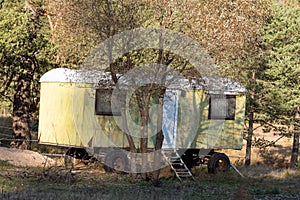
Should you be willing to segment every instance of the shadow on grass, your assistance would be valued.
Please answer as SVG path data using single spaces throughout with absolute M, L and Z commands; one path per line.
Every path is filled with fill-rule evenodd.
M 248 177 L 242 178 L 232 170 L 227 173 L 212 175 L 200 170 L 197 175 L 195 181 L 189 180 L 185 180 L 181 182 L 174 178 L 161 178 L 162 183 L 160 187 L 154 187 L 152 183 L 140 179 L 132 180 L 129 175 L 113 174 L 108 174 L 96 171 L 86 171 L 74 172 L 59 168 L 49 170 L 38 168 L 23 168 L 15 169 L 11 166 L 4 165 L 0 174 L 0 185 L 2 185 L 2 192 L 0 195 L 0 199 L 63 199 L 67 200 L 72 199 L 121 199 L 128 200 L 135 199 L 139 200 L 158 199 L 245 199 L 263 198 L 280 199 L 287 197 L 287 199 L 292 196 L 296 198 L 300 198 L 300 192 L 297 188 L 300 180 L 300 171 L 290 172 L 290 176 L 281 175 L 277 177 L 272 175 L 273 171 L 255 176 L 250 176 L 246 170 L 242 169 Z M 260 171 L 260 168 L 253 167 L 252 171 Z M 10 174 L 10 179 L 4 177 Z

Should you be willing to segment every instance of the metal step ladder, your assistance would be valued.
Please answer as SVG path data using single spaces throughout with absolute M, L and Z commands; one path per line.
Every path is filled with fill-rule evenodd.
M 176 150 L 177 149 L 173 149 L 171 150 L 162 150 L 162 154 L 165 159 L 171 167 L 173 171 L 174 171 L 177 178 L 182 182 L 182 179 L 185 178 L 191 178 L 194 180 L 195 180 L 191 172 L 181 158 L 181 157 Z

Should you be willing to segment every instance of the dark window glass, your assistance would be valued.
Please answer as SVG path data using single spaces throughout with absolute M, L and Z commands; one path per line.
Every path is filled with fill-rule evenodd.
M 97 89 L 96 92 L 95 109 L 95 114 L 98 115 L 106 115 L 110 116 L 115 115 L 121 115 L 120 110 L 117 108 L 114 114 L 111 107 L 111 98 L 113 90 L 109 89 Z
M 235 118 L 236 100 L 236 96 L 232 95 L 212 95 L 210 96 L 209 109 L 209 119 L 232 120 L 236 119 Z

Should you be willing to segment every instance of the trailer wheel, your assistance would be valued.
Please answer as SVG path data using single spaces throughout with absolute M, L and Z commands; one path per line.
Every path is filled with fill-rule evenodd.
M 77 165 L 80 163 L 82 163 L 86 164 L 87 163 L 83 161 L 86 161 L 89 157 L 89 156 L 85 149 L 79 148 L 69 148 L 65 154 L 64 159 L 64 161 L 66 169 L 72 169 Z
M 211 173 L 225 172 L 229 170 L 230 165 L 230 161 L 228 157 L 228 156 L 223 153 L 214 153 L 211 157 L 208 162 L 208 172 Z
M 128 159 L 126 155 L 122 151 L 118 150 L 114 150 L 107 154 L 104 161 L 104 168 L 106 172 L 111 173 L 115 172 L 116 173 L 124 173 L 126 170 L 127 172 L 128 164 Z

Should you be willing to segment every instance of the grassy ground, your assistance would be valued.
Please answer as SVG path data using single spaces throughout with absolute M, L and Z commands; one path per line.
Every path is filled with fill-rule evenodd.
M 63 199 L 67 200 L 76 199 L 122 199 L 129 200 L 133 199 L 137 200 L 160 199 L 255 199 L 300 199 L 300 169 L 292 171 L 285 169 L 289 161 L 291 139 L 285 139 L 278 142 L 276 147 L 264 149 L 253 148 L 252 161 L 255 164 L 248 168 L 238 167 L 245 177 L 243 178 L 233 171 L 225 174 L 220 174 L 214 175 L 208 174 L 206 168 L 199 168 L 194 171 L 196 181 L 188 180 L 184 180 L 182 183 L 175 179 L 169 169 L 164 169 L 162 173 L 164 175 L 161 179 L 161 187 L 154 187 L 152 183 L 144 181 L 140 179 L 132 180 L 129 175 L 115 174 L 106 174 L 101 167 L 93 165 L 86 166 L 71 172 L 66 170 L 62 167 L 44 168 L 28 168 L 12 166 L 6 162 L 0 161 L 0 199 Z M 224 152 L 229 155 L 232 161 L 238 165 L 242 165 L 245 150 L 239 151 L 230 150 Z M 45 146 L 35 146 L 32 148 L 38 151 L 54 153 Z M 7 129 L 0 129 L 0 132 L 5 135 L 11 135 L 11 130 Z M 7 126 L 10 122 L 5 119 L 0 119 L 0 125 Z M 1 146 L 9 145 L 5 140 L 1 140 Z M 270 136 L 269 140 L 275 140 L 274 136 Z
M 176 179 L 172 177 L 166 178 L 161 178 L 161 187 L 154 187 L 152 183 L 138 179 L 132 180 L 129 175 L 115 174 L 108 174 L 104 173 L 101 167 L 89 166 L 70 172 L 61 167 L 57 167 L 45 169 L 39 168 L 25 168 L 12 166 L 4 162 L 0 162 L 0 184 L 1 190 L 0 199 L 100 199 L 141 199 L 145 200 L 150 199 L 300 199 L 300 171 L 278 170 L 263 167 L 252 167 L 248 169 L 241 169 L 242 173 L 247 176 L 243 178 L 233 171 L 223 174 L 211 175 L 207 173 L 205 168 L 200 168 L 194 171 L 196 180 L 185 180 L 181 183 Z M 163 173 L 169 172 L 166 168 Z

